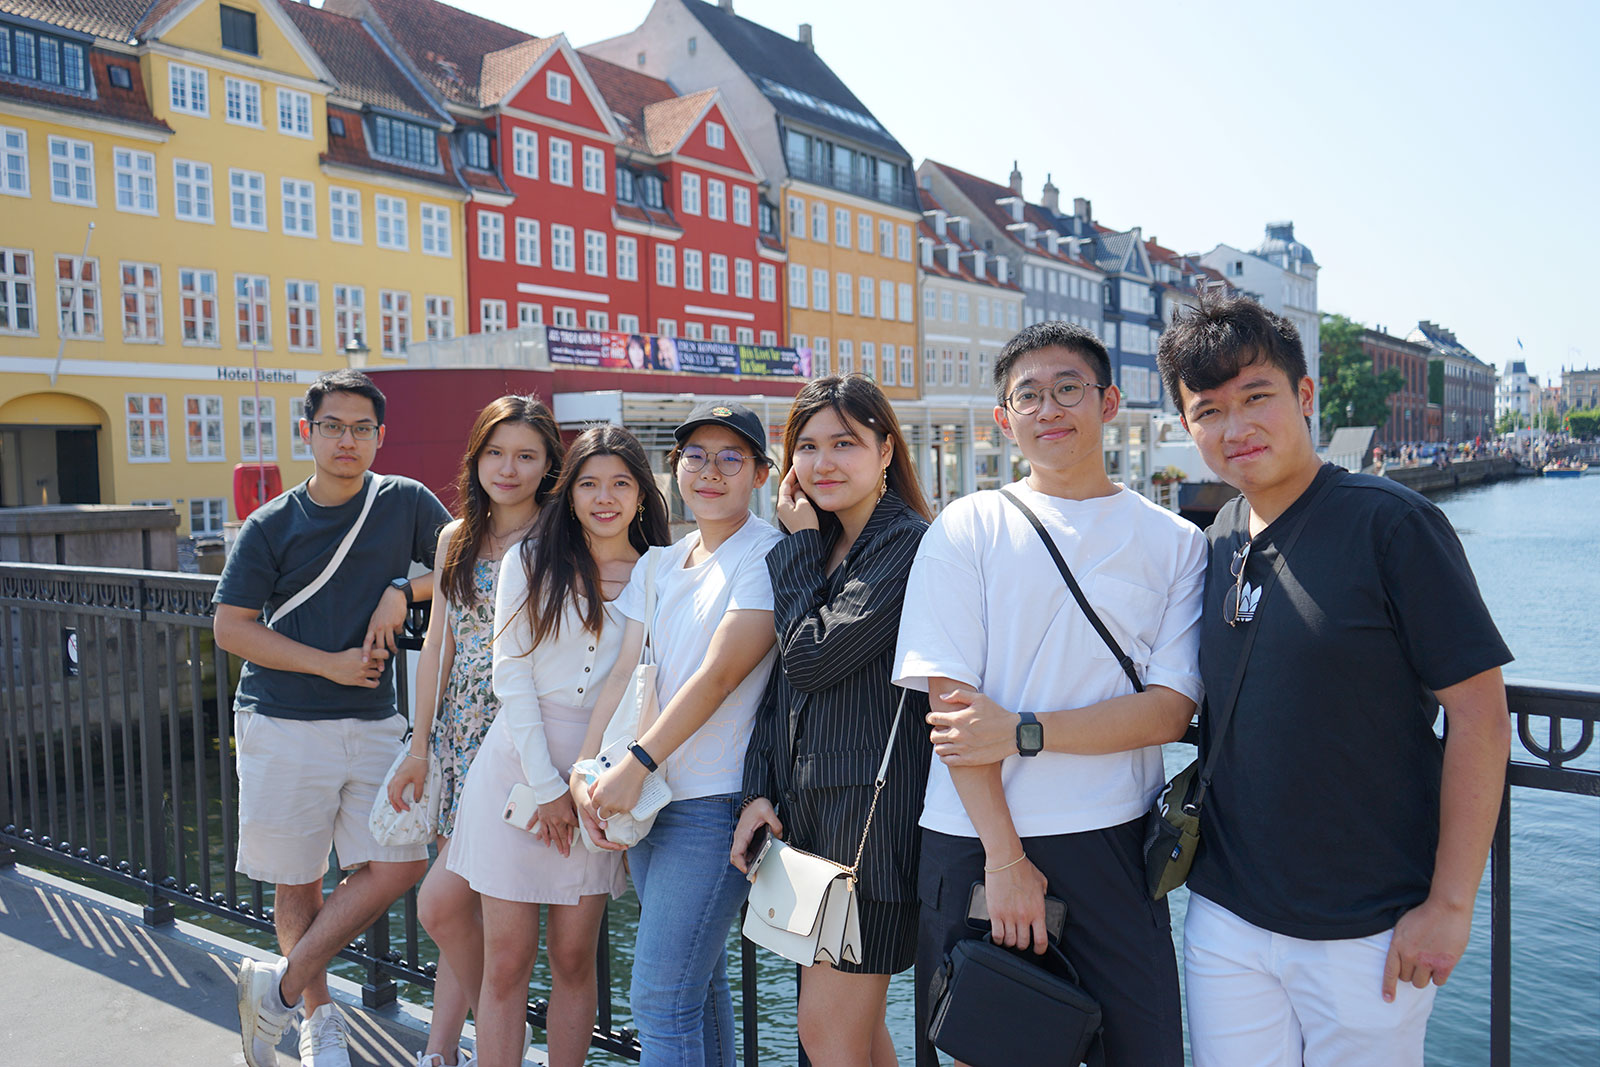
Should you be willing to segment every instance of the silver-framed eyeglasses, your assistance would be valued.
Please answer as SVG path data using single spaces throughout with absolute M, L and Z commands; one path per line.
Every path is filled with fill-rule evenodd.
M 1074 377 L 1065 377 L 1055 382 L 1048 391 L 1058 406 L 1065 409 L 1077 406 L 1082 400 L 1088 388 L 1107 388 L 1097 383 L 1086 383 Z M 1005 397 L 1004 404 L 1015 414 L 1025 416 L 1033 415 L 1041 408 L 1047 390 L 1032 386 L 1023 386 L 1014 390 Z
M 356 441 L 372 441 L 378 436 L 379 426 L 372 423 L 345 424 L 334 420 L 313 420 L 309 423 L 323 438 L 339 440 L 348 431 Z
M 1241 622 L 1250 622 L 1254 618 L 1256 603 L 1252 601 L 1248 603 L 1244 602 L 1246 565 L 1251 549 L 1251 542 L 1247 541 L 1233 553 L 1230 563 L 1230 575 L 1236 580 L 1225 596 L 1223 606 L 1224 621 L 1231 627 L 1235 627 Z M 1259 597 L 1259 590 L 1254 594 Z
M 708 461 L 714 461 L 716 470 L 725 477 L 734 477 L 739 473 L 748 456 L 734 448 L 721 450 L 712 455 L 699 446 L 690 446 L 680 450 L 679 461 L 683 469 L 690 473 L 697 473 L 704 469 Z

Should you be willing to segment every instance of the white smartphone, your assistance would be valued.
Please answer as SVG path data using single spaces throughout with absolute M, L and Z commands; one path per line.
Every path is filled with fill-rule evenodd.
M 502 818 L 506 823 L 531 834 L 537 834 L 543 822 L 535 817 L 531 825 L 525 825 L 530 816 L 534 814 L 539 806 L 535 799 L 531 786 L 520 782 L 513 785 L 509 792 Z M 571 831 L 571 839 L 568 844 L 575 844 L 577 839 L 577 830 L 575 826 Z
M 658 771 L 648 772 L 644 781 L 638 801 L 629 813 L 636 819 L 644 819 L 654 814 L 672 800 L 672 793 L 663 775 Z M 620 739 L 596 755 L 596 760 L 602 769 L 607 770 L 636 759 L 627 747 L 633 742 L 626 739 Z

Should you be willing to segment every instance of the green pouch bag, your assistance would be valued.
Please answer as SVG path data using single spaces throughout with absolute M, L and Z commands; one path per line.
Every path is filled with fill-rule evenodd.
M 1147 887 L 1152 900 L 1159 900 L 1187 880 L 1199 841 L 1199 813 L 1194 804 L 1200 769 L 1199 761 L 1195 760 L 1165 785 L 1145 817 L 1144 860 Z

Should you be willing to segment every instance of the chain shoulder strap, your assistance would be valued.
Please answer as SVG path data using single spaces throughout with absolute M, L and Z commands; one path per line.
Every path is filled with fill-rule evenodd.
M 886 780 L 886 775 L 909 690 L 903 690 L 882 760 L 875 779 L 873 795 L 854 862 L 849 869 L 850 879 L 854 882 L 864 854 L 864 850 L 880 794 Z

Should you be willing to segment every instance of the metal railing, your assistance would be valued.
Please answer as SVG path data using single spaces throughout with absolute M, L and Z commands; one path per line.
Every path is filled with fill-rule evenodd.
M 214 644 L 210 633 L 215 576 L 0 562 L 0 715 L 5 749 L 0 764 L 0 865 L 15 863 L 19 852 L 47 859 L 53 865 L 102 880 L 142 903 L 145 924 L 170 924 L 178 905 L 268 936 L 274 931 L 267 886 L 236 873 L 237 788 L 232 745 L 232 697 L 238 662 Z M 397 999 L 397 980 L 431 988 L 436 968 L 420 931 L 414 887 L 397 904 L 399 923 L 387 912 L 338 956 L 361 968 L 363 1004 L 378 1008 Z M 599 1007 L 591 1046 L 637 1061 L 640 1049 L 635 1030 L 614 1027 L 607 918 L 601 929 L 598 957 Z M 754 951 L 745 941 L 740 970 L 746 1064 L 758 1062 Z M 401 706 L 406 706 L 406 650 L 395 663 Z M 543 1030 L 546 1002 L 531 1000 L 527 1018 Z M 425 612 L 416 611 L 410 631 L 421 634 Z M 421 643 L 414 635 L 401 643 L 413 652 Z
M 880 180 L 876 175 L 865 175 L 857 172 L 841 173 L 830 167 L 792 156 L 785 157 L 790 177 L 908 210 L 916 210 L 917 201 L 914 189 L 909 182 Z
M 234 873 L 237 824 L 231 733 L 230 657 L 211 642 L 211 600 L 216 578 L 157 572 L 0 563 L 0 648 L 5 651 L 0 697 L 5 752 L 0 764 L 0 864 L 14 862 L 19 851 L 109 881 L 143 901 L 146 924 L 168 924 L 178 903 L 263 934 L 273 931 L 264 886 Z M 1510 712 L 1526 757 L 1511 760 L 1491 861 L 1490 1063 L 1505 1067 L 1511 1056 L 1511 786 L 1600 798 L 1600 770 L 1571 766 L 1591 749 L 1600 717 L 1600 687 L 1510 681 L 1507 687 Z M 404 897 L 399 949 L 392 946 L 388 915 L 339 955 L 363 968 L 363 1002 L 376 1008 L 397 998 L 397 980 L 432 986 L 434 964 L 423 962 L 414 889 Z M 640 1048 L 633 1030 L 613 1028 L 607 923 L 599 947 L 600 1006 L 591 1046 L 637 1060 Z M 754 951 L 745 940 L 741 970 L 744 1064 L 758 1063 Z M 533 1001 L 527 1017 L 543 1029 L 544 1002 Z M 404 658 L 396 676 L 404 684 Z

